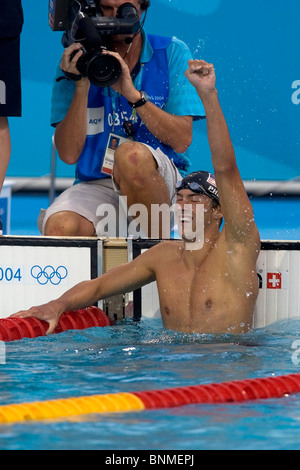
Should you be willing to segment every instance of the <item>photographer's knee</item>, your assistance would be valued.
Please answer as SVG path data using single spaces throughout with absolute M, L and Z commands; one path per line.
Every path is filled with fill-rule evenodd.
M 143 144 L 136 142 L 124 142 L 117 150 L 115 154 L 114 171 L 116 179 L 118 179 L 117 175 L 121 175 L 133 180 L 135 179 L 146 178 L 153 172 L 157 170 L 157 164 L 150 150 Z
M 45 236 L 94 236 L 95 230 L 93 224 L 89 221 L 83 217 L 78 214 L 72 212 L 67 211 L 63 211 L 57 213 L 50 216 L 46 224 L 45 229 Z

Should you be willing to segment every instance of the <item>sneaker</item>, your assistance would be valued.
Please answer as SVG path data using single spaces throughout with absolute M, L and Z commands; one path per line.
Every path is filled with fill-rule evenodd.
M 4 235 L 3 234 L 3 227 L 2 222 L 0 217 L 0 236 Z

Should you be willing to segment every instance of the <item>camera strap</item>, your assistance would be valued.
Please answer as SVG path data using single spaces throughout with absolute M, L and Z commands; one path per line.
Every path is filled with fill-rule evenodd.
M 57 78 L 56 81 L 57 82 L 59 82 L 65 79 L 71 81 L 80 81 L 82 77 L 82 75 L 75 74 L 67 72 L 64 72 L 65 75 Z
M 132 140 L 134 140 L 135 132 L 134 125 L 136 122 L 136 111 L 131 115 L 130 119 L 124 118 L 122 111 L 121 111 L 119 117 L 116 111 L 116 97 L 112 97 L 112 106 L 113 110 L 112 119 L 112 132 L 115 132 L 115 126 L 117 122 L 120 122 L 120 118 L 125 120 L 124 121 L 122 125 L 122 126 L 125 132 L 126 136 Z M 119 109 L 121 110 L 121 102 L 120 100 L 120 105 Z

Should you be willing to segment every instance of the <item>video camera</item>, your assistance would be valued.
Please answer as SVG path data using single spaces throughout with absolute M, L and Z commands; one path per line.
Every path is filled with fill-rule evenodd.
M 83 54 L 79 59 L 76 66 L 82 76 L 87 76 L 92 83 L 99 87 L 107 87 L 112 85 L 121 77 L 121 67 L 119 61 L 115 58 L 109 55 L 105 55 L 101 52 L 108 48 L 108 44 L 111 37 L 119 34 L 130 35 L 138 33 L 141 27 L 139 16 L 136 7 L 131 3 L 125 3 L 120 6 L 116 17 L 104 17 L 100 9 L 93 0 L 49 0 L 49 24 L 53 31 L 65 31 L 62 39 L 62 43 L 65 48 L 76 42 L 82 43 Z

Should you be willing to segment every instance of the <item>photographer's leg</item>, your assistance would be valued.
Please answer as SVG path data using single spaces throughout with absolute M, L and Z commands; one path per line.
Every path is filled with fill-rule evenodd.
M 118 210 L 119 198 L 113 187 L 111 180 L 107 179 L 81 183 L 73 185 L 61 193 L 55 200 L 47 210 L 42 209 L 38 218 L 38 226 L 42 235 L 51 236 L 85 236 L 90 237 L 95 236 L 97 227 L 102 218 L 101 206 L 110 209 L 110 213 L 118 214 Z M 110 225 L 111 233 L 117 233 L 117 227 Z M 102 232 L 97 234 L 102 237 Z
M 95 235 L 95 229 L 93 224 L 85 218 L 76 213 L 69 211 L 63 211 L 52 215 L 47 221 L 45 228 L 45 236 L 82 236 L 91 237 Z
M 127 201 L 129 209 L 134 204 L 141 204 L 146 207 L 148 216 L 148 227 L 142 227 L 145 234 L 151 239 L 151 233 L 159 233 L 159 237 L 162 237 L 162 220 L 152 220 L 151 213 L 151 204 L 162 205 L 164 204 L 170 206 L 170 197 L 169 190 L 164 179 L 158 172 L 158 166 L 151 152 L 145 145 L 134 142 L 126 142 L 119 147 L 115 153 L 114 174 L 114 179 L 120 189 L 122 195 L 127 196 Z
M 9 163 L 11 151 L 11 144 L 9 126 L 7 117 L 0 117 L 0 191 L 1 191 L 6 174 L 7 168 Z

